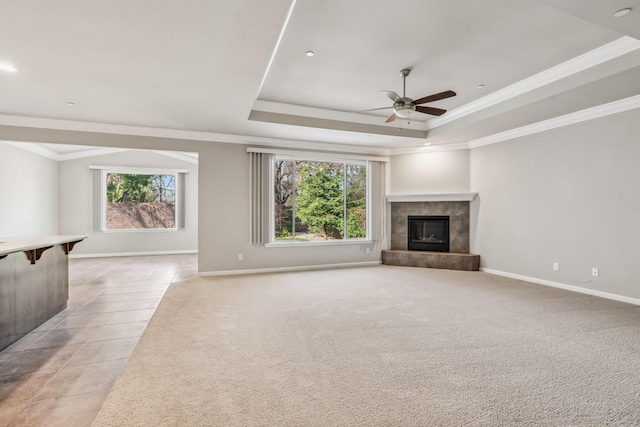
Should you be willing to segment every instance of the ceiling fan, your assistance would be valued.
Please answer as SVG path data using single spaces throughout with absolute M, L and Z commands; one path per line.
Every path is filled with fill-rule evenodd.
M 399 72 L 403 80 L 403 95 L 401 98 L 396 92 L 383 90 L 382 93 L 394 102 L 392 106 L 373 109 L 362 111 L 372 111 L 393 108 L 393 113 L 387 119 L 385 123 L 391 122 L 399 118 L 408 118 L 412 111 L 438 116 L 444 114 L 447 110 L 431 107 L 422 106 L 421 104 L 432 102 L 456 96 L 456 93 L 450 90 L 420 98 L 416 100 L 406 97 L 406 78 L 410 73 L 411 69 L 404 69 Z

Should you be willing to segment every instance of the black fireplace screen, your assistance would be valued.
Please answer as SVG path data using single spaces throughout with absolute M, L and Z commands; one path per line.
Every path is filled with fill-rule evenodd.
M 434 251 L 443 252 L 449 252 L 449 216 L 408 216 L 408 250 Z

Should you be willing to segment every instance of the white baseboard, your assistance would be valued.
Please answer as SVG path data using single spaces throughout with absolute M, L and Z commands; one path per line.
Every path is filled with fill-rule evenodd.
M 283 272 L 302 271 L 327 269 L 359 267 L 378 265 L 381 264 L 381 261 L 369 261 L 365 262 L 356 262 L 335 264 L 313 265 L 286 267 L 280 267 L 256 269 L 238 270 L 211 271 L 209 272 L 199 272 L 198 275 L 203 277 L 208 276 L 244 275 L 250 274 L 271 273 Z
M 69 259 L 90 258 L 125 257 L 138 256 L 168 255 L 192 254 L 196 254 L 199 252 L 196 250 L 176 250 L 172 251 L 164 251 L 142 252 L 113 253 L 82 254 L 70 254 Z
M 487 273 L 502 276 L 534 283 L 557 288 L 590 295 L 604 298 L 637 305 L 640 305 L 640 299 L 605 292 L 562 283 L 515 274 L 486 268 L 481 268 L 480 270 Z

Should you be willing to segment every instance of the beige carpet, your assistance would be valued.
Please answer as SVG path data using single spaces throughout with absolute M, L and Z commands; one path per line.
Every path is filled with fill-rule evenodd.
M 640 307 L 481 273 L 384 266 L 375 267 L 220 278 L 199 278 L 172 284 L 93 426 L 618 426 L 640 426 Z

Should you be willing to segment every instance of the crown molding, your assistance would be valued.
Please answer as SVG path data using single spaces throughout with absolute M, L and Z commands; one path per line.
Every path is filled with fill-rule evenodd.
M 252 108 L 252 113 L 269 113 L 292 117 L 308 118 L 319 119 L 365 125 L 369 125 L 385 129 L 391 129 L 396 131 L 398 127 L 397 123 L 381 123 L 384 117 L 356 112 L 350 112 L 290 104 L 257 99 Z M 415 116 L 412 116 L 411 120 L 401 119 L 404 129 L 409 130 L 424 132 L 429 129 L 427 121 L 415 120 Z M 261 121 L 258 117 L 253 119 Z M 389 106 L 390 111 L 393 107 Z
M 636 50 L 640 48 L 640 40 L 628 36 L 624 36 L 609 43 L 524 79 L 497 91 L 450 111 L 442 117 L 431 119 L 428 123 L 429 129 L 433 129 L 484 109 L 529 92 L 611 60 Z
M 631 97 L 571 113 L 561 116 L 506 131 L 469 141 L 468 144 L 469 148 L 475 148 L 517 138 L 549 130 L 574 124 L 626 111 L 640 107 L 640 95 L 636 95 Z
M 249 153 L 256 153 L 273 154 L 279 156 L 292 157 L 290 158 L 305 160 L 318 160 L 331 161 L 336 159 L 337 154 L 327 150 L 318 151 L 300 150 L 286 150 L 275 148 L 251 147 L 247 147 L 246 150 Z M 388 162 L 389 158 L 385 156 L 374 156 L 364 155 L 359 153 L 355 154 L 347 153 L 338 154 L 340 160 L 376 161 L 383 162 Z
M 59 155 L 51 150 L 45 148 L 34 143 L 29 143 L 19 142 L 4 140 L 0 140 L 0 141 L 29 152 L 57 161 L 59 160 Z
M 182 152 L 167 151 L 157 150 L 153 150 L 153 152 L 159 154 L 193 164 L 199 164 L 198 153 L 194 153 L 186 154 Z
M 93 157 L 127 151 L 134 151 L 140 149 L 106 147 L 99 148 L 88 150 L 84 150 L 80 152 L 61 154 L 57 154 L 57 160 L 61 161 L 68 160 L 72 160 L 82 158 Z M 161 155 L 194 164 L 198 164 L 198 157 L 197 153 L 187 154 L 183 152 L 179 152 L 162 150 L 152 150 L 144 149 L 141 151 L 149 151 Z
M 125 151 L 129 151 L 131 149 L 121 148 L 109 148 L 106 147 L 102 148 L 98 148 L 80 151 L 78 152 L 62 154 L 57 154 L 56 160 L 60 161 L 73 160 L 82 158 L 93 157 L 103 155 L 112 154 Z
M 254 137 L 240 135 L 209 132 L 148 127 L 92 122 L 75 121 L 58 119 L 41 118 L 20 116 L 0 115 L 0 125 L 49 129 L 69 131 L 87 132 L 111 134 L 176 139 L 181 139 L 210 142 L 238 143 L 245 144 L 249 140 L 266 143 L 280 140 L 270 138 Z
M 30 127 L 44 129 L 124 135 L 161 138 L 180 139 L 196 141 L 251 145 L 259 145 L 276 147 L 322 149 L 326 150 L 329 144 L 332 150 L 340 152 L 353 152 L 367 154 L 389 155 L 390 149 L 386 148 L 304 141 L 221 133 L 168 129 L 103 123 L 75 121 L 7 115 L 0 115 L 0 126 Z M 29 141 L 37 143 L 45 141 Z
M 276 140 L 265 142 L 261 142 L 257 140 L 247 139 L 242 144 L 278 148 L 284 148 L 299 149 L 313 151 L 348 153 L 366 154 L 388 156 L 390 153 L 391 149 L 386 148 L 363 146 L 358 146 L 338 144 L 301 141 Z
M 353 132 L 361 134 L 381 135 L 385 136 L 411 138 L 423 140 L 427 138 L 427 132 L 423 130 L 418 130 L 405 127 L 392 127 L 378 124 L 374 125 L 368 124 L 363 124 L 354 120 L 337 120 L 312 117 L 308 115 L 293 115 L 252 110 L 249 116 L 249 120 L 253 121 L 296 126 L 302 126 L 317 129 L 325 129 L 333 131 Z
M 50 159 L 56 161 L 63 161 L 79 159 L 130 151 L 134 151 L 137 149 L 121 148 L 108 148 L 108 147 L 85 150 L 73 153 L 59 154 L 35 143 L 29 142 L 20 142 L 0 140 L 0 144 L 3 142 L 21 149 Z M 144 151 L 150 151 L 157 154 L 194 164 L 198 164 L 198 155 L 193 156 L 178 152 L 158 150 L 141 150 Z
M 461 143 L 455 143 L 438 145 L 413 147 L 406 148 L 392 149 L 390 153 L 391 156 L 407 154 L 416 154 L 423 153 L 440 152 L 447 151 L 466 150 L 470 148 L 467 142 Z
M 631 97 L 578 111 L 550 119 L 472 140 L 462 143 L 415 147 L 398 149 L 391 150 L 390 156 L 406 154 L 411 154 L 471 149 L 538 133 L 557 128 L 562 127 L 619 113 L 638 108 L 640 108 L 640 95 L 636 95 Z

